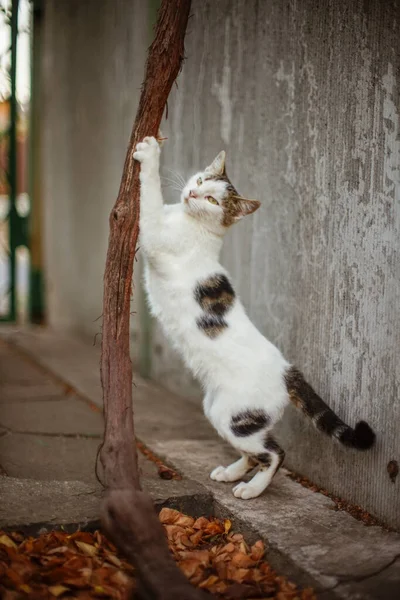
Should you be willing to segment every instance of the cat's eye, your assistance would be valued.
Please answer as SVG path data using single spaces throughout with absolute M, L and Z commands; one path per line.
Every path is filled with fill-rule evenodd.
M 202 179 L 200 176 L 197 180 L 197 182 L 196 182 L 199 187 L 202 183 Z
M 207 200 L 211 203 L 215 205 L 218 205 L 218 201 L 214 198 L 211 196 L 206 196 L 206 200 Z

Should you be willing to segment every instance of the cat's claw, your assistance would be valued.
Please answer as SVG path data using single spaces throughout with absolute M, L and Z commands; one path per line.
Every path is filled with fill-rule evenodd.
M 227 482 L 231 481 L 231 480 L 228 475 L 227 470 L 226 468 L 222 466 L 217 466 L 210 474 L 210 478 L 215 481 L 223 482 Z
M 246 499 L 250 499 L 259 496 L 261 492 L 255 486 L 250 483 L 241 482 L 232 489 L 233 493 L 236 498 Z
M 135 153 L 133 154 L 133 158 L 138 161 L 142 163 L 150 163 L 154 161 L 157 162 L 160 154 L 160 145 L 154 137 L 145 137 L 142 142 L 137 144 Z

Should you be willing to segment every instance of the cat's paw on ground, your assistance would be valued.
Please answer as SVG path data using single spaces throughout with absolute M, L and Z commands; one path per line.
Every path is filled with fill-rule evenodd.
M 160 154 L 160 145 L 154 137 L 145 137 L 142 142 L 137 144 L 135 153 L 133 155 L 134 159 L 142 163 L 147 163 L 158 162 L 158 158 Z
M 256 486 L 249 483 L 241 482 L 235 486 L 232 491 L 235 497 L 243 499 L 249 499 L 254 498 L 259 496 L 261 492 Z
M 224 482 L 230 482 L 235 480 L 229 475 L 228 469 L 222 466 L 217 466 L 210 474 L 210 478 L 215 481 Z

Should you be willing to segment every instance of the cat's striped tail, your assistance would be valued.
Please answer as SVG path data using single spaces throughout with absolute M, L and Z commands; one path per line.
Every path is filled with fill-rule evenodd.
M 337 439 L 344 445 L 355 448 L 359 450 L 366 450 L 372 447 L 375 441 L 375 434 L 369 425 L 364 421 L 358 422 L 354 428 L 347 425 L 335 414 L 306 381 L 299 370 L 292 366 L 286 370 L 284 378 L 291 402 L 305 413 L 313 422 L 317 428 L 328 435 Z

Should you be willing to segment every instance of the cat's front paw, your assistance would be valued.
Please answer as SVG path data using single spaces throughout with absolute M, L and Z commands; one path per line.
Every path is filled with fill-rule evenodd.
M 263 490 L 258 489 L 254 484 L 252 486 L 251 482 L 247 483 L 243 482 L 238 483 L 233 489 L 233 493 L 236 498 L 247 499 L 255 498 L 260 495 Z
M 143 141 L 137 144 L 135 153 L 133 155 L 134 159 L 142 163 L 142 166 L 154 167 L 158 167 L 159 164 L 160 146 L 156 139 L 153 137 L 145 137 Z

